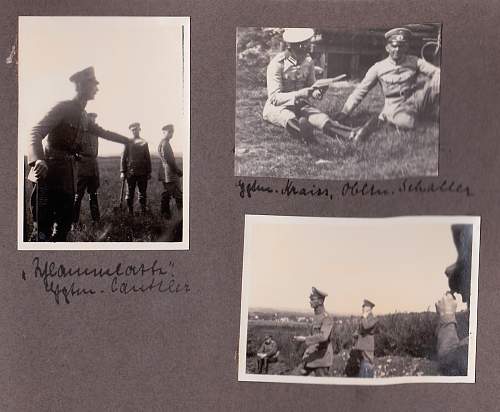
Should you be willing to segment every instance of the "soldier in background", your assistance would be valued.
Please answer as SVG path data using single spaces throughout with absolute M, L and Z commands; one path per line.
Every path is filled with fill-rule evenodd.
M 82 149 L 82 143 L 85 135 L 89 133 L 122 144 L 127 144 L 131 139 L 116 133 L 105 130 L 96 124 L 88 122 L 87 114 L 85 108 L 88 101 L 93 100 L 98 90 L 98 84 L 93 67 L 89 67 L 72 75 L 69 80 L 75 84 L 76 90 L 75 99 L 63 101 L 54 106 L 48 113 L 33 129 L 29 140 L 28 163 L 31 168 L 28 178 L 35 183 L 31 199 L 31 206 L 35 227 L 30 241 L 65 241 L 73 220 L 73 210 L 75 194 L 75 182 L 76 178 L 75 161 Z M 41 142 L 46 139 L 45 147 Z
M 159 169 L 158 179 L 163 185 L 164 190 L 161 195 L 160 213 L 164 218 L 171 219 L 170 201 L 174 197 L 178 210 L 181 210 L 183 206 L 183 195 L 180 183 L 180 177 L 182 177 L 182 170 L 177 166 L 170 142 L 173 136 L 174 131 L 174 127 L 171 123 L 162 128 L 162 132 L 164 137 L 161 141 L 158 147 L 158 152 L 162 163 Z
M 357 333 L 357 341 L 354 349 L 361 352 L 361 360 L 360 364 L 359 377 L 366 378 L 366 377 L 373 378 L 374 374 L 374 355 L 375 345 L 374 336 L 378 331 L 378 321 L 373 315 L 372 311 L 375 304 L 370 301 L 365 299 L 362 305 L 362 315 Z
M 133 210 L 136 185 L 139 192 L 139 201 L 142 213 L 146 213 L 147 199 L 147 187 L 148 181 L 151 177 L 151 161 L 148 143 L 140 137 L 140 123 L 135 122 L 129 125 L 129 129 L 133 132 L 133 139 L 131 143 L 125 147 L 121 159 L 121 179 L 126 179 L 127 185 L 127 191 L 126 200 L 129 212 L 132 216 Z
M 283 34 L 283 40 L 287 45 L 287 49 L 274 57 L 270 62 L 267 68 L 267 85 L 268 97 L 263 110 L 263 119 L 271 123 L 284 128 L 294 137 L 307 140 L 313 138 L 313 128 L 319 129 L 328 136 L 354 141 L 363 141 L 367 136 L 367 131 L 365 127 L 355 129 L 341 124 L 337 121 L 331 119 L 328 115 L 311 105 L 309 98 L 317 100 L 321 99 L 323 95 L 322 90 L 310 88 L 316 81 L 314 62 L 309 54 L 311 45 L 310 41 L 315 31 L 311 28 L 286 28 Z
M 313 287 L 310 296 L 310 304 L 314 311 L 314 317 L 310 336 L 294 336 L 293 340 L 297 342 L 304 342 L 307 346 L 302 358 L 302 363 L 300 371 L 302 375 L 308 375 L 312 373 L 315 376 L 329 376 L 329 372 L 330 368 L 333 364 L 333 348 L 331 340 L 331 336 L 334 324 L 333 318 L 326 312 L 324 305 L 324 300 L 329 295 Z
M 277 361 L 279 352 L 277 343 L 273 340 L 271 335 L 265 335 L 264 340 L 257 352 L 257 369 L 259 374 L 265 373 L 266 374 L 268 373 L 269 363 L 275 362 Z
M 92 220 L 97 223 L 100 219 L 100 213 L 99 209 L 97 191 L 100 185 L 98 162 L 97 158 L 98 154 L 98 137 L 90 132 L 83 137 L 81 152 L 77 164 L 77 189 L 75 197 L 73 221 L 75 225 L 79 223 L 81 204 L 86 190 L 89 195 L 89 203 Z M 87 113 L 89 124 L 94 124 L 97 117 L 97 113 Z
M 411 129 L 415 127 L 416 120 L 420 115 L 428 113 L 434 116 L 438 113 L 440 78 L 440 69 L 421 58 L 408 54 L 410 40 L 413 32 L 405 28 L 395 28 L 385 33 L 386 43 L 387 58 L 374 64 L 368 71 L 363 79 L 347 99 L 340 113 L 335 116 L 336 120 L 342 122 L 351 114 L 375 85 L 380 83 L 385 99 L 385 105 L 378 118 L 381 121 L 385 121 L 402 129 Z M 373 130 L 378 120 L 373 118 L 368 129 Z

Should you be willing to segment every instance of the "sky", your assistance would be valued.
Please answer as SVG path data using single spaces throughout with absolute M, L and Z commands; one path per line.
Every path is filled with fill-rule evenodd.
M 399 219 L 366 219 L 362 221 L 343 219 L 306 218 L 297 223 L 255 223 L 246 225 L 244 272 L 246 282 L 247 303 L 249 308 L 284 309 L 311 312 L 309 297 L 312 285 L 329 294 L 324 303 L 328 312 L 339 314 L 359 314 L 365 298 L 375 303 L 374 314 L 435 310 L 434 303 L 449 289 L 444 271 L 446 267 L 454 262 L 457 256 L 451 233 L 451 223 L 426 220 L 410 221 Z M 459 309 L 466 309 L 458 294 Z
M 165 124 L 174 123 L 175 133 L 171 143 L 175 153 L 186 153 L 189 142 L 189 103 L 184 97 L 188 89 L 183 77 L 183 64 L 189 64 L 189 54 L 183 60 L 183 41 L 182 24 L 189 21 L 162 17 L 20 17 L 19 24 L 19 131 L 20 153 L 26 153 L 26 141 L 32 128 L 56 102 L 73 98 L 75 94 L 74 84 L 68 80 L 71 75 L 89 66 L 94 66 L 99 85 L 99 90 L 94 100 L 89 102 L 86 111 L 98 113 L 97 123 L 106 129 L 130 136 L 128 125 L 140 121 L 142 130 L 141 135 L 148 141 L 151 153 L 155 154 L 162 136 L 161 129 Z M 119 155 L 123 149 L 121 145 L 100 139 L 99 156 Z

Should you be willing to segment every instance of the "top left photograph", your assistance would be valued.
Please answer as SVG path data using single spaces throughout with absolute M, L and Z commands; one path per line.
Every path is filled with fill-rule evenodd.
M 17 53 L 12 53 L 10 60 L 18 69 L 18 250 L 189 250 L 190 68 L 190 17 L 47 17 L 23 16 L 19 19 Z

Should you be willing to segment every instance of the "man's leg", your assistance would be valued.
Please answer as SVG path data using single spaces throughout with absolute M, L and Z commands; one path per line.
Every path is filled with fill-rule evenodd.
M 42 183 L 37 183 L 33 185 L 32 195 L 30 199 L 33 222 L 34 222 L 34 229 L 30 239 L 30 241 L 42 242 L 49 241 L 52 233 L 52 229 L 54 222 L 54 217 L 53 202 L 50 201 L 51 193 L 48 186 Z
M 357 130 L 353 128 L 343 125 L 338 122 L 333 120 L 327 115 L 313 106 L 309 105 L 305 105 L 300 110 L 301 116 L 305 117 L 312 126 L 320 130 L 325 134 L 331 137 L 339 137 L 345 140 L 351 140 L 355 138 Z
M 265 374 L 268 374 L 269 364 L 268 359 L 267 357 L 263 359 L 263 365 L 264 363 L 263 367 Z
M 314 376 L 323 377 L 329 376 L 329 367 L 317 367 L 319 368 L 314 368 Z
M 277 126 L 283 127 L 288 133 L 291 136 L 295 139 L 307 139 L 312 136 L 312 130 L 306 119 L 301 119 L 297 117 L 295 112 L 296 108 L 292 106 L 275 106 L 269 103 L 266 103 L 263 114 L 263 119 Z
M 262 359 L 259 357 L 257 357 L 257 370 L 258 374 L 261 374 L 262 372 L 262 365 L 263 367 Z
M 171 196 L 171 192 L 170 188 L 171 182 L 161 182 L 163 183 L 163 187 L 164 189 L 161 195 L 160 211 L 161 215 L 167 219 L 171 219 L 170 202 Z
M 126 179 L 127 183 L 127 188 L 126 201 L 128 208 L 130 214 L 133 214 L 133 206 L 134 202 L 135 190 L 137 182 L 137 177 L 135 176 L 130 176 Z
M 427 116 L 433 119 L 437 119 L 439 114 L 440 83 L 440 74 L 435 74 L 431 79 L 425 78 L 421 82 L 422 86 L 416 90 L 412 97 L 413 97 L 417 111 L 420 116 Z
M 137 178 L 137 182 L 139 194 L 139 201 L 141 208 L 141 212 L 144 213 L 146 212 L 147 198 L 147 188 L 148 180 L 147 176 L 141 176 Z
M 87 185 L 87 178 L 83 176 L 79 176 L 78 178 L 77 185 L 77 191 L 75 195 L 74 201 L 73 212 L 73 223 L 78 223 L 79 221 L 81 206 L 82 201 Z
M 89 194 L 89 203 L 92 220 L 97 223 L 100 219 L 100 214 L 98 202 L 98 198 L 97 191 L 99 185 L 98 176 L 91 176 L 88 183 L 87 190 Z
M 69 193 L 62 191 L 60 191 L 55 194 L 56 207 L 55 205 L 55 223 L 56 223 L 53 234 L 51 240 L 57 242 L 62 242 L 66 241 L 67 235 L 70 230 L 73 216 L 74 197 L 75 197 L 74 193 Z

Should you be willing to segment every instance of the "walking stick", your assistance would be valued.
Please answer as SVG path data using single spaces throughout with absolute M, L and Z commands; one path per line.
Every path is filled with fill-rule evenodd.
M 125 182 L 125 178 L 123 178 L 122 181 L 121 185 L 120 198 L 120 207 L 119 205 L 120 211 L 121 211 L 123 207 L 123 200 L 124 192 Z

